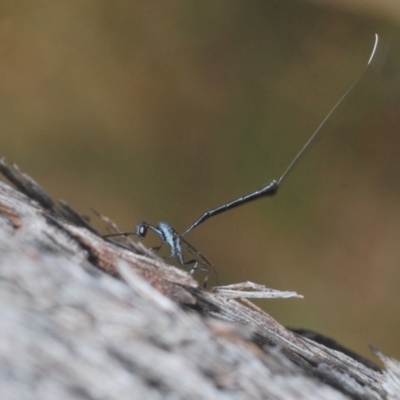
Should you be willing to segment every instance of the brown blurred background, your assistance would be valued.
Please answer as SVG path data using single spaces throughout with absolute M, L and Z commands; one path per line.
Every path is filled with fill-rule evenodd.
M 122 229 L 131 230 L 142 218 L 153 224 L 164 219 L 181 232 L 206 210 L 259 187 L 281 173 L 327 113 L 363 69 L 371 51 L 376 31 L 391 44 L 390 56 L 380 73 L 369 72 L 325 127 L 322 135 L 285 181 L 277 197 L 260 200 L 207 221 L 186 237 L 220 269 L 225 284 L 249 280 L 282 290 L 294 290 L 306 296 L 304 300 L 281 300 L 257 302 L 283 324 L 316 330 L 371 358 L 367 344 L 372 343 L 388 355 L 400 358 L 400 36 L 400 5 L 399 1 L 361 2 L 329 2 L 217 0 L 199 2 L 178 0 L 164 1 L 3 1 L 0 7 L 0 154 L 13 161 L 45 187 L 54 197 L 63 198 L 83 214 L 90 214 L 90 206 L 114 219 Z

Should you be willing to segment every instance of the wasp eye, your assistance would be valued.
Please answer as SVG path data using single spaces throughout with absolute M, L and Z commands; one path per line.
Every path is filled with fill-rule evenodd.
M 136 227 L 135 232 L 138 237 L 142 239 L 146 236 L 148 228 L 147 229 L 147 224 L 144 222 L 140 222 Z

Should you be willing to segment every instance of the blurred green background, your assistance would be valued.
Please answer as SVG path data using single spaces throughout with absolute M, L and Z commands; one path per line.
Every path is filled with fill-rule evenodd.
M 257 303 L 285 325 L 316 330 L 371 358 L 367 344 L 371 343 L 390 356 L 400 358 L 400 78 L 400 3 L 396 1 L 314 1 L 216 0 L 199 2 L 179 0 L 163 1 L 4 1 L 0 4 L 0 154 L 19 165 L 55 197 L 64 199 L 83 214 L 90 214 L 90 206 L 115 220 L 122 230 L 131 230 L 141 219 L 153 224 L 165 220 L 181 232 L 204 211 L 277 179 L 326 114 L 364 68 L 369 57 L 376 31 L 392 45 L 388 60 L 380 74 L 368 73 L 325 127 L 322 135 L 293 171 L 275 197 L 260 200 L 211 219 L 190 233 L 186 238 L 220 269 L 225 284 L 250 280 L 277 289 L 297 291 L 305 296 L 305 300 L 276 300 Z

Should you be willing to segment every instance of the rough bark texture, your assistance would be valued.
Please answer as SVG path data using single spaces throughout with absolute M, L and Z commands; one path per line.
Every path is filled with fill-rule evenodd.
M 188 273 L 165 264 L 155 257 L 146 255 L 146 249 L 128 240 L 123 245 L 104 240 L 88 222 L 63 202 L 56 203 L 30 178 L 0 160 L 0 171 L 16 186 L 16 190 L 0 181 L 0 399 L 250 399 L 400 399 L 400 363 L 375 351 L 386 367 L 383 371 L 328 339 L 305 332 L 293 333 L 246 300 L 238 301 L 202 289 Z

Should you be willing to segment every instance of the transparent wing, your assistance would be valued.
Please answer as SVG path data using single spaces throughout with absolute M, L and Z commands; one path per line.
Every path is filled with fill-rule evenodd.
M 212 274 L 212 275 L 218 283 L 221 281 L 221 276 L 217 268 L 203 255 L 181 236 L 179 235 L 181 242 L 192 256 L 193 256 L 195 260 L 205 267 L 208 272 Z

